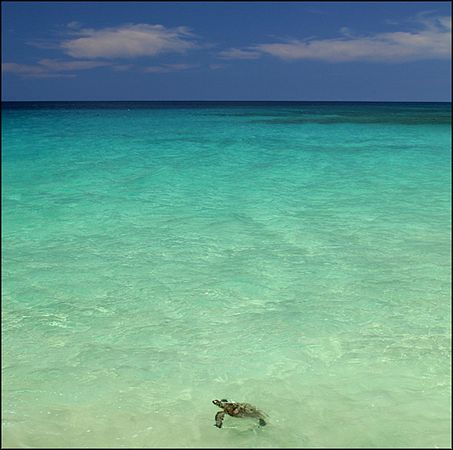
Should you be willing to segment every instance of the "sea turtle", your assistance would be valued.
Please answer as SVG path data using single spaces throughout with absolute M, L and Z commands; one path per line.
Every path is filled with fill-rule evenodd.
M 221 429 L 225 413 L 233 417 L 251 417 L 259 419 L 259 425 L 263 426 L 266 425 L 266 421 L 264 419 L 264 414 L 253 406 L 247 403 L 243 403 L 229 402 L 225 399 L 220 400 L 215 400 L 211 401 L 217 406 L 224 410 L 218 412 L 215 416 L 215 426 Z

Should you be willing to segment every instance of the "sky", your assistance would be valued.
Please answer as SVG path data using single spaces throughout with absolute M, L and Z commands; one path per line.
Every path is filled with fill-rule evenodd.
M 2 101 L 115 100 L 235 100 L 367 101 L 451 101 L 451 2 L 131 2 L 14 2 L 2 1 Z

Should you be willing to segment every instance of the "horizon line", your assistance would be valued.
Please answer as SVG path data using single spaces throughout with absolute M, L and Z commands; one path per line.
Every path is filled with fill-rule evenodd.
M 198 100 L 193 100 L 1 100 L 1 103 L 47 103 L 57 103 L 70 102 L 75 103 L 90 102 L 94 103 L 109 102 L 143 102 L 166 103 L 187 103 L 191 102 L 206 103 L 223 102 L 227 103 L 248 102 L 272 103 L 273 102 L 277 103 L 304 102 L 329 103 L 335 102 L 336 103 L 451 103 L 451 100 L 220 100 L 222 99 L 214 100 Z

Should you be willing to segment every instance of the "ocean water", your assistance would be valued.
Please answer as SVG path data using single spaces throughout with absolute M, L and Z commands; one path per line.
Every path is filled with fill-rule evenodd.
M 2 109 L 2 445 L 10 447 L 241 447 L 451 447 L 451 104 L 311 103 L 5 103 Z M 255 420 L 226 417 L 222 430 L 214 427 L 215 398 L 252 403 L 268 414 L 268 425 L 259 428 Z

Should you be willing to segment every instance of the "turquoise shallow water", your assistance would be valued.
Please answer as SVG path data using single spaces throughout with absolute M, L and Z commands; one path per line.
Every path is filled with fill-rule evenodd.
M 2 123 L 2 292 L 3 446 L 25 447 L 450 447 L 451 353 L 450 261 L 451 235 L 451 104 L 230 103 L 4 104 Z M 223 429 L 214 427 L 215 397 L 253 403 L 269 414 L 269 425 L 260 429 L 253 420 L 226 417 Z

